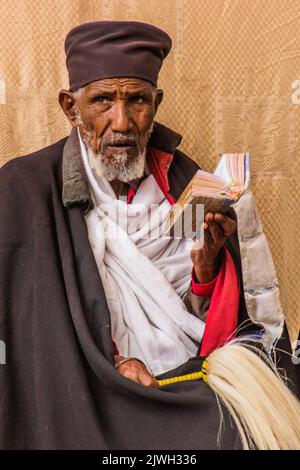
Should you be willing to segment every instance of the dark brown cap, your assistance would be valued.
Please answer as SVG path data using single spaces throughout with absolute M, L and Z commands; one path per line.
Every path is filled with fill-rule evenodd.
M 153 25 L 134 21 L 98 21 L 83 24 L 76 27 L 69 32 L 65 40 L 66 62 L 69 74 L 70 90 L 75 91 L 91 82 L 107 78 L 128 77 L 144 79 L 156 86 L 158 76 L 163 60 L 168 54 L 172 46 L 172 41 L 167 33 Z

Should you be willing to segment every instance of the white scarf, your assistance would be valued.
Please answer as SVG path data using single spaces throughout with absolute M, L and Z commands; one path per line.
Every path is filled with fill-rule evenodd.
M 190 251 L 193 241 L 189 239 L 180 239 L 157 237 L 149 237 L 150 230 L 160 230 L 170 209 L 170 205 L 151 174 L 141 183 L 130 205 L 122 200 L 118 200 L 109 182 L 103 177 L 98 177 L 91 167 L 87 151 L 78 131 L 82 156 L 95 206 L 88 214 L 86 218 L 89 239 L 103 284 L 111 316 L 112 336 L 122 356 L 133 356 L 142 360 L 153 374 L 157 375 L 174 368 L 196 354 L 203 335 L 205 323 L 188 312 L 181 298 L 187 290 L 191 279 L 192 262 L 190 256 Z M 120 227 L 127 217 L 127 232 Z

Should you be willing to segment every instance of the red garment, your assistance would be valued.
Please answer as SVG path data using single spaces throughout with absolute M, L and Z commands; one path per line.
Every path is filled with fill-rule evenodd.
M 113 340 L 113 345 L 114 355 L 119 355 L 119 351 L 117 347 L 115 342 Z
M 221 346 L 234 336 L 237 324 L 239 301 L 239 288 L 237 275 L 235 265 L 230 253 L 225 246 L 225 256 L 219 273 L 216 278 L 207 283 L 196 283 L 194 270 L 192 270 L 192 292 L 196 295 L 206 297 L 211 297 L 210 305 L 207 317 L 202 343 L 200 355 L 205 356 L 209 355 L 213 350 Z M 169 193 L 168 171 L 174 156 L 155 148 L 149 148 L 147 155 L 147 163 L 150 170 L 168 201 L 173 205 L 177 202 Z M 135 193 L 134 187 L 130 186 L 127 196 L 127 204 L 131 203 Z M 119 353 L 115 343 L 114 348 L 115 354 Z
M 194 269 L 193 267 L 192 274 L 191 289 L 193 294 L 204 297 L 211 297 L 213 293 L 216 283 L 218 276 L 217 276 L 211 281 L 207 283 L 199 283 L 196 279 Z
M 176 200 L 169 194 L 169 190 L 168 171 L 173 159 L 173 155 L 154 148 L 149 148 L 147 154 L 146 158 L 148 167 L 166 198 L 171 204 L 175 204 Z M 127 203 L 130 204 L 136 192 L 134 187 L 130 186 L 127 196 Z
M 131 204 L 133 198 L 135 194 L 135 192 L 136 192 L 134 187 L 130 185 L 127 195 L 127 204 Z
M 162 151 L 155 148 L 150 148 L 147 153 L 147 163 L 149 168 L 151 172 L 154 176 L 160 188 L 164 194 L 166 198 L 171 204 L 175 204 L 176 200 L 169 194 L 169 190 L 168 171 L 173 159 L 173 155 Z
M 212 294 L 203 337 L 200 356 L 208 356 L 214 350 L 226 343 L 230 338 L 234 337 L 237 326 L 239 303 L 239 288 L 237 275 L 235 265 L 231 255 L 225 246 L 225 259 L 222 265 L 219 274 L 214 281 L 215 285 Z
M 229 338 L 233 337 L 237 326 L 237 322 L 239 302 L 239 289 L 237 276 L 235 266 L 229 251 L 225 247 L 225 256 L 219 274 L 211 281 L 203 284 L 196 281 L 194 267 L 192 271 L 192 282 L 191 280 L 192 292 L 196 295 L 206 297 L 211 297 L 210 305 L 206 321 L 206 324 L 201 349 L 200 356 L 208 356 L 212 351 L 226 343 Z

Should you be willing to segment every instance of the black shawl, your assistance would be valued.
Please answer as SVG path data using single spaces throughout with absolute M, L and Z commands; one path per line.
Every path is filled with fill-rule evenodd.
M 67 208 L 62 205 L 62 154 L 66 138 L 32 155 L 13 160 L 0 169 L 0 339 L 6 344 L 6 365 L 0 365 L 0 449 L 227 449 L 240 448 L 240 441 L 235 427 L 231 425 L 225 412 L 225 423 L 218 448 L 217 441 L 220 421 L 218 408 L 214 394 L 201 380 L 170 385 L 163 390 L 149 389 L 124 378 L 114 369 L 109 310 L 100 278 L 88 239 L 83 206 L 77 205 Z M 185 156 L 177 150 L 170 172 L 170 182 L 173 194 L 178 196 L 198 166 L 190 160 L 182 166 Z M 175 370 L 181 374 L 201 369 L 202 359 L 196 356 Z M 238 253 L 231 249 L 240 274 Z M 246 313 L 241 299 L 241 321 Z M 174 370 L 161 377 L 175 375 Z

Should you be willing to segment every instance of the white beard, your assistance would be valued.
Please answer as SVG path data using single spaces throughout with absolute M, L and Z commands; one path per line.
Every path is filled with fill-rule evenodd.
M 94 170 L 98 177 L 105 177 L 109 181 L 118 180 L 124 182 L 128 182 L 142 177 L 145 171 L 146 157 L 146 149 L 142 152 L 138 153 L 137 157 L 133 158 L 128 157 L 126 153 L 112 155 L 116 163 L 112 165 L 110 162 L 104 162 L 101 153 L 96 154 L 91 147 L 88 147 L 89 162 L 93 170 Z

